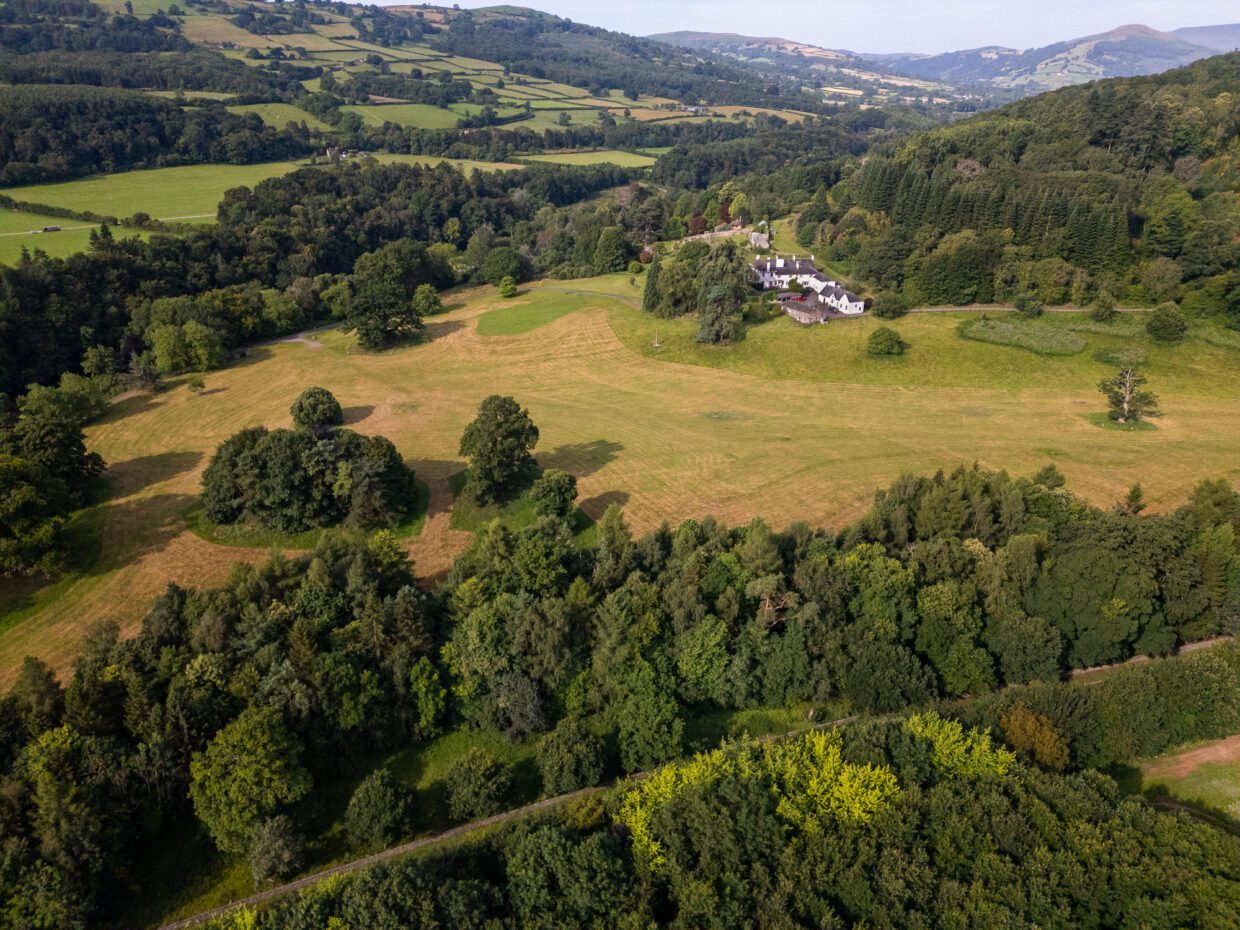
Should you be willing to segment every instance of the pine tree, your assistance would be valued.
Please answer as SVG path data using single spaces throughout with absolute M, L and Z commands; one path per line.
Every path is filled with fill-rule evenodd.
M 659 286 L 659 278 L 661 270 L 661 259 L 656 258 L 650 266 L 648 270 L 643 294 L 642 309 L 647 312 L 653 312 L 658 306 L 660 297 Z

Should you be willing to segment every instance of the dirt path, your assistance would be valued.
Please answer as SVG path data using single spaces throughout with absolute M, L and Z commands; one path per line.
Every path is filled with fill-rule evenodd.
M 1213 763 L 1234 762 L 1240 760 L 1240 735 L 1236 735 L 1159 760 L 1142 768 L 1146 777 L 1181 779 L 1186 778 L 1201 765 Z
M 1139 655 L 1123 662 L 1072 670 L 1070 674 L 1070 678 L 1078 678 L 1082 676 L 1104 674 L 1110 671 L 1133 665 L 1142 664 L 1152 661 L 1151 656 Z M 1180 656 L 1234 641 L 1234 636 L 1219 636 L 1210 639 L 1182 644 L 1172 655 Z

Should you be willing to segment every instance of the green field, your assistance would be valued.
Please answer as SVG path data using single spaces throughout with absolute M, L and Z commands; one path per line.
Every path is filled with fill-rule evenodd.
M 1016 348 L 961 339 L 956 328 L 967 312 L 914 314 L 893 323 L 865 318 L 803 329 L 782 315 L 750 327 L 744 340 L 729 348 L 698 345 L 695 320 L 660 321 L 638 312 L 643 279 L 616 275 L 598 279 L 538 283 L 512 302 L 483 287 L 454 297 L 448 312 L 429 321 L 426 342 L 376 355 L 359 352 L 352 337 L 333 330 L 306 341 L 260 347 L 242 364 L 208 375 L 210 392 L 196 397 L 181 387 L 121 401 L 104 421 L 88 427 L 88 445 L 109 463 L 114 496 L 102 507 L 102 558 L 67 585 L 0 586 L 0 688 L 7 685 L 25 653 L 38 654 L 62 670 L 77 651 L 85 619 L 114 619 L 130 631 L 167 580 L 202 585 L 223 578 L 233 560 L 265 558 L 266 549 L 216 545 L 188 530 L 184 515 L 197 501 L 200 472 L 217 443 L 243 425 L 285 425 L 291 400 L 313 383 L 337 394 L 358 431 L 389 436 L 430 489 L 429 513 L 420 535 L 405 544 L 423 575 L 443 571 L 474 535 L 454 518 L 451 477 L 462 470 L 458 438 L 484 396 L 511 393 L 527 406 L 543 434 L 536 452 L 543 467 L 560 467 L 578 476 L 582 510 L 594 519 L 615 502 L 637 532 L 709 513 L 732 523 L 761 515 L 778 528 L 797 520 L 837 528 L 869 507 L 874 492 L 913 467 L 921 474 L 973 463 L 1026 475 L 1053 461 L 1075 491 L 1099 506 L 1110 506 L 1139 480 L 1153 512 L 1179 507 L 1201 478 L 1240 478 L 1240 353 L 1193 335 L 1178 347 L 1154 344 L 1125 324 L 1113 335 L 1082 332 L 1087 347 L 1076 355 L 1044 357 Z M 1105 409 L 1096 384 L 1114 368 L 1097 356 L 1134 343 L 1148 355 L 1145 371 L 1166 415 L 1149 431 L 1104 430 L 1090 420 Z M 911 348 L 900 358 L 875 360 L 865 353 L 866 338 L 879 324 L 895 327 Z M 1047 314 L 1032 326 L 1093 328 L 1081 315 Z
M 626 167 L 647 167 L 654 164 L 656 159 L 650 156 L 614 150 L 591 152 L 576 152 L 527 156 L 524 160 L 528 161 L 567 165 L 591 165 L 608 163 Z
M 16 200 L 107 216 L 128 217 L 140 211 L 159 219 L 208 222 L 214 219 L 218 205 L 227 190 L 242 186 L 251 187 L 266 179 L 282 175 L 310 163 L 304 160 L 243 165 L 199 165 L 132 171 L 62 182 L 4 189 L 0 191 Z M 380 153 L 375 157 L 378 162 L 431 165 L 446 162 L 467 171 L 512 169 L 519 165 L 423 156 Z
M 278 129 L 282 129 L 293 123 L 304 123 L 312 130 L 328 130 L 329 126 L 311 114 L 291 104 L 283 103 L 265 103 L 261 104 L 228 106 L 230 112 L 241 114 L 255 113 L 268 125 Z
M 0 206 L 0 264 L 14 264 L 19 260 L 23 248 L 31 251 L 40 250 L 53 257 L 64 257 L 88 249 L 91 231 L 99 227 L 95 224 L 86 224 L 81 221 L 12 210 Z M 142 231 L 117 227 L 113 230 L 115 237 L 139 236 L 145 239 L 149 234 Z M 62 227 L 60 231 L 51 233 L 34 232 L 52 224 Z
M 426 104 L 406 103 L 405 104 L 353 105 L 342 107 L 341 111 L 354 113 L 360 116 L 367 125 L 379 126 L 386 122 L 391 122 L 404 127 L 431 129 L 448 129 L 455 128 L 461 115 L 450 110 Z

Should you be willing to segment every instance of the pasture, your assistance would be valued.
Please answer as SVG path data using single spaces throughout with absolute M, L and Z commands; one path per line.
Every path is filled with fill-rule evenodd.
M 140 211 L 159 219 L 186 222 L 211 222 L 226 191 L 236 187 L 251 187 L 269 178 L 280 176 L 309 165 L 309 161 L 284 161 L 244 165 L 196 165 L 131 171 L 61 182 L 3 189 L 14 200 L 107 216 L 128 217 Z M 520 165 L 425 156 L 378 153 L 374 158 L 381 163 L 395 163 L 433 165 L 445 162 L 466 171 L 515 169 Z M 72 224 L 76 221 L 59 221 L 63 224 Z
M 526 156 L 524 161 L 577 166 L 609 163 L 624 167 L 649 167 L 657 160 L 651 156 L 616 150 L 602 150 L 604 151 L 574 152 Z
M 30 251 L 40 250 L 53 257 L 64 257 L 89 248 L 90 233 L 99 226 L 77 220 L 48 216 L 0 207 L 0 264 L 13 264 L 19 261 L 23 247 Z M 117 227 L 112 231 L 116 237 L 138 235 L 144 238 L 149 234 L 142 231 Z M 40 232 L 43 226 L 59 225 L 61 231 L 49 233 Z
M 265 124 L 277 129 L 282 129 L 293 123 L 304 123 L 311 130 L 328 130 L 329 126 L 316 117 L 294 105 L 286 103 L 265 103 L 257 104 L 228 106 L 230 112 L 240 114 L 253 113 L 258 115 Z
M 130 632 L 167 580 L 200 585 L 219 581 L 236 558 L 263 559 L 266 550 L 215 545 L 187 530 L 185 514 L 196 502 L 201 472 L 218 442 L 245 425 L 287 425 L 289 403 L 306 387 L 318 383 L 338 395 L 353 429 L 389 436 L 429 488 L 428 517 L 420 534 L 405 543 L 424 576 L 443 571 L 473 536 L 452 526 L 451 479 L 465 464 L 457 453 L 460 434 L 486 395 L 511 394 L 527 406 L 542 432 L 538 460 L 578 476 L 581 508 L 594 519 L 616 502 L 637 532 L 709 513 L 735 524 L 759 515 L 778 528 L 798 520 L 836 528 L 861 514 L 879 489 L 904 472 L 926 473 L 973 463 L 1026 475 L 1053 461 L 1066 475 L 1071 489 L 1106 507 L 1139 480 L 1153 511 L 1174 509 L 1201 478 L 1240 478 L 1240 355 L 1195 336 L 1180 346 L 1156 346 L 1138 336 L 1083 333 L 1087 349 L 1073 356 L 1043 357 L 1021 349 L 960 339 L 956 331 L 962 312 L 917 314 L 892 323 L 912 347 L 903 358 L 875 359 L 865 354 L 865 338 L 882 321 L 862 319 L 803 329 L 782 315 L 752 327 L 735 347 L 700 347 L 692 320 L 658 321 L 637 311 L 644 278 L 615 277 L 538 283 L 516 300 L 502 301 L 491 287 L 451 295 L 448 312 L 429 321 L 427 341 L 378 354 L 360 353 L 352 337 L 333 331 L 256 348 L 244 362 L 206 376 L 207 392 L 195 397 L 176 379 L 161 393 L 121 399 L 103 421 L 88 427 L 88 446 L 107 460 L 113 496 L 90 514 L 103 554 L 75 576 L 50 586 L 8 583 L 0 589 L 0 689 L 8 685 L 23 655 L 36 653 L 62 671 L 76 652 L 87 620 L 113 618 Z M 1114 367 L 1095 356 L 1135 339 L 1147 354 L 1146 372 L 1166 414 L 1154 431 L 1102 430 L 1089 419 L 1105 407 L 1096 385 Z M 1085 318 L 1055 314 L 1037 324 L 1066 327 Z

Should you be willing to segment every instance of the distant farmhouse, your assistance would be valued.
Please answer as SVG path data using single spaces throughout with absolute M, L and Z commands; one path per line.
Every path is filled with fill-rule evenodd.
M 853 316 L 863 314 L 867 302 L 817 270 L 813 255 L 809 260 L 794 257 L 790 259 L 775 257 L 756 260 L 751 266 L 763 289 L 778 289 L 789 293 L 780 294 L 780 301 L 788 315 L 802 323 L 825 323 L 833 315 Z M 795 285 L 809 293 L 791 290 Z

